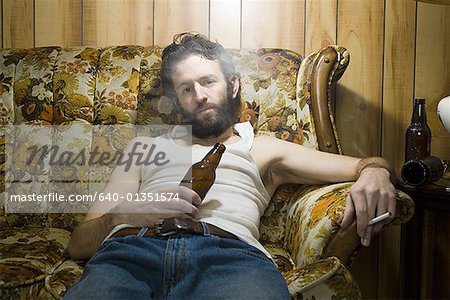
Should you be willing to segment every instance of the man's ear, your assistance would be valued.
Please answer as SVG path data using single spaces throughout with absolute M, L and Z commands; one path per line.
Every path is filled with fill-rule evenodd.
M 232 93 L 233 99 L 236 98 L 238 91 L 239 91 L 240 83 L 239 77 L 235 75 L 231 76 L 230 80 L 232 88 Z

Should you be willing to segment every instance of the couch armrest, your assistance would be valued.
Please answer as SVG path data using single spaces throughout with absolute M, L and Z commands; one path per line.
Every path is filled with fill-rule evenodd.
M 342 220 L 345 207 L 345 203 L 349 190 L 353 183 L 348 182 L 322 186 L 305 186 L 298 188 L 302 191 L 297 195 L 296 199 L 291 199 L 290 207 L 287 213 L 287 217 L 284 246 L 298 267 L 300 267 L 313 262 L 320 258 L 333 256 L 339 258 L 342 263 L 347 264 L 360 245 L 360 239 L 356 232 L 356 228 L 352 226 L 344 231 L 340 226 Z M 397 191 L 397 210 L 396 219 L 390 224 L 401 224 L 409 220 L 412 216 L 414 212 L 414 204 L 411 198 L 401 191 Z
M 339 46 L 327 46 L 311 54 L 303 60 L 299 71 L 306 76 L 307 82 L 297 87 L 299 94 L 308 95 L 318 141 L 319 150 L 334 153 L 342 153 L 339 143 L 336 129 L 334 121 L 334 117 L 335 91 L 336 83 L 341 77 L 349 64 L 350 58 L 348 51 L 344 48 Z
M 362 297 L 358 286 L 345 266 L 343 266 L 337 258 L 332 257 L 319 260 L 307 266 L 287 272 L 285 276 L 289 291 L 292 299 L 361 299 Z
M 346 196 L 351 186 L 351 183 L 340 183 L 336 184 L 319 186 L 301 186 L 295 196 L 290 199 L 289 208 L 287 212 L 284 240 L 285 248 L 295 262 L 298 268 L 311 263 L 322 257 L 323 251 L 329 241 L 340 228 L 340 223 L 343 217 Z
M 339 258 L 341 262 L 349 266 L 353 257 L 356 253 L 355 251 L 360 245 L 360 239 L 357 233 L 356 225 L 352 224 L 348 229 L 340 229 L 332 238 L 326 247 L 325 246 L 323 257 L 335 257 Z M 414 202 L 407 194 L 401 191 L 397 190 L 396 216 L 390 225 L 400 225 L 410 220 L 414 213 Z M 387 227 L 386 225 L 383 229 Z

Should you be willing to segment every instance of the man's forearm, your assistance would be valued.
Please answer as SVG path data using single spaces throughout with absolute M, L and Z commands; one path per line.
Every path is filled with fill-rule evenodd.
M 391 181 L 393 184 L 396 180 L 396 176 L 395 171 L 388 161 L 380 157 L 367 157 L 369 158 L 364 158 L 359 161 L 355 169 L 355 174 L 356 180 L 359 178 L 363 170 L 367 168 L 381 168 L 385 169 L 389 172 Z
M 113 221 L 112 214 L 107 213 L 97 218 L 86 221 L 77 226 L 72 233 L 67 249 L 70 256 L 74 259 L 85 259 L 89 258 L 94 254 L 101 244 L 104 239 L 111 231 L 115 225 Z

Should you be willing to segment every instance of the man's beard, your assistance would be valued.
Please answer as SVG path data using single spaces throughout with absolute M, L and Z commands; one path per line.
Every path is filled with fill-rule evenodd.
M 235 124 L 235 123 L 240 106 L 240 101 L 237 99 L 233 99 L 232 93 L 231 84 L 227 84 L 227 95 L 216 105 L 212 106 L 207 102 L 198 107 L 191 113 L 183 111 L 184 123 L 192 126 L 192 135 L 200 138 L 216 137 L 223 133 L 226 129 Z M 202 119 L 198 119 L 198 112 L 206 108 L 211 108 L 215 110 L 215 114 L 212 118 L 207 116 Z

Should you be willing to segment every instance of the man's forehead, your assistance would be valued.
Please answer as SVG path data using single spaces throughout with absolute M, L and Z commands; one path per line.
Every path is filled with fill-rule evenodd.
M 218 60 L 210 60 L 206 58 L 199 55 L 190 55 L 176 63 L 172 71 L 173 78 L 180 77 L 189 77 L 198 76 L 203 77 L 209 74 L 214 74 L 218 76 L 222 77 L 222 71 Z
M 218 59 L 209 59 L 199 54 L 189 54 L 185 57 L 183 58 L 178 62 L 180 63 L 184 61 L 190 61 L 194 63 L 202 63 L 207 62 L 205 63 L 212 62 L 219 63 Z

